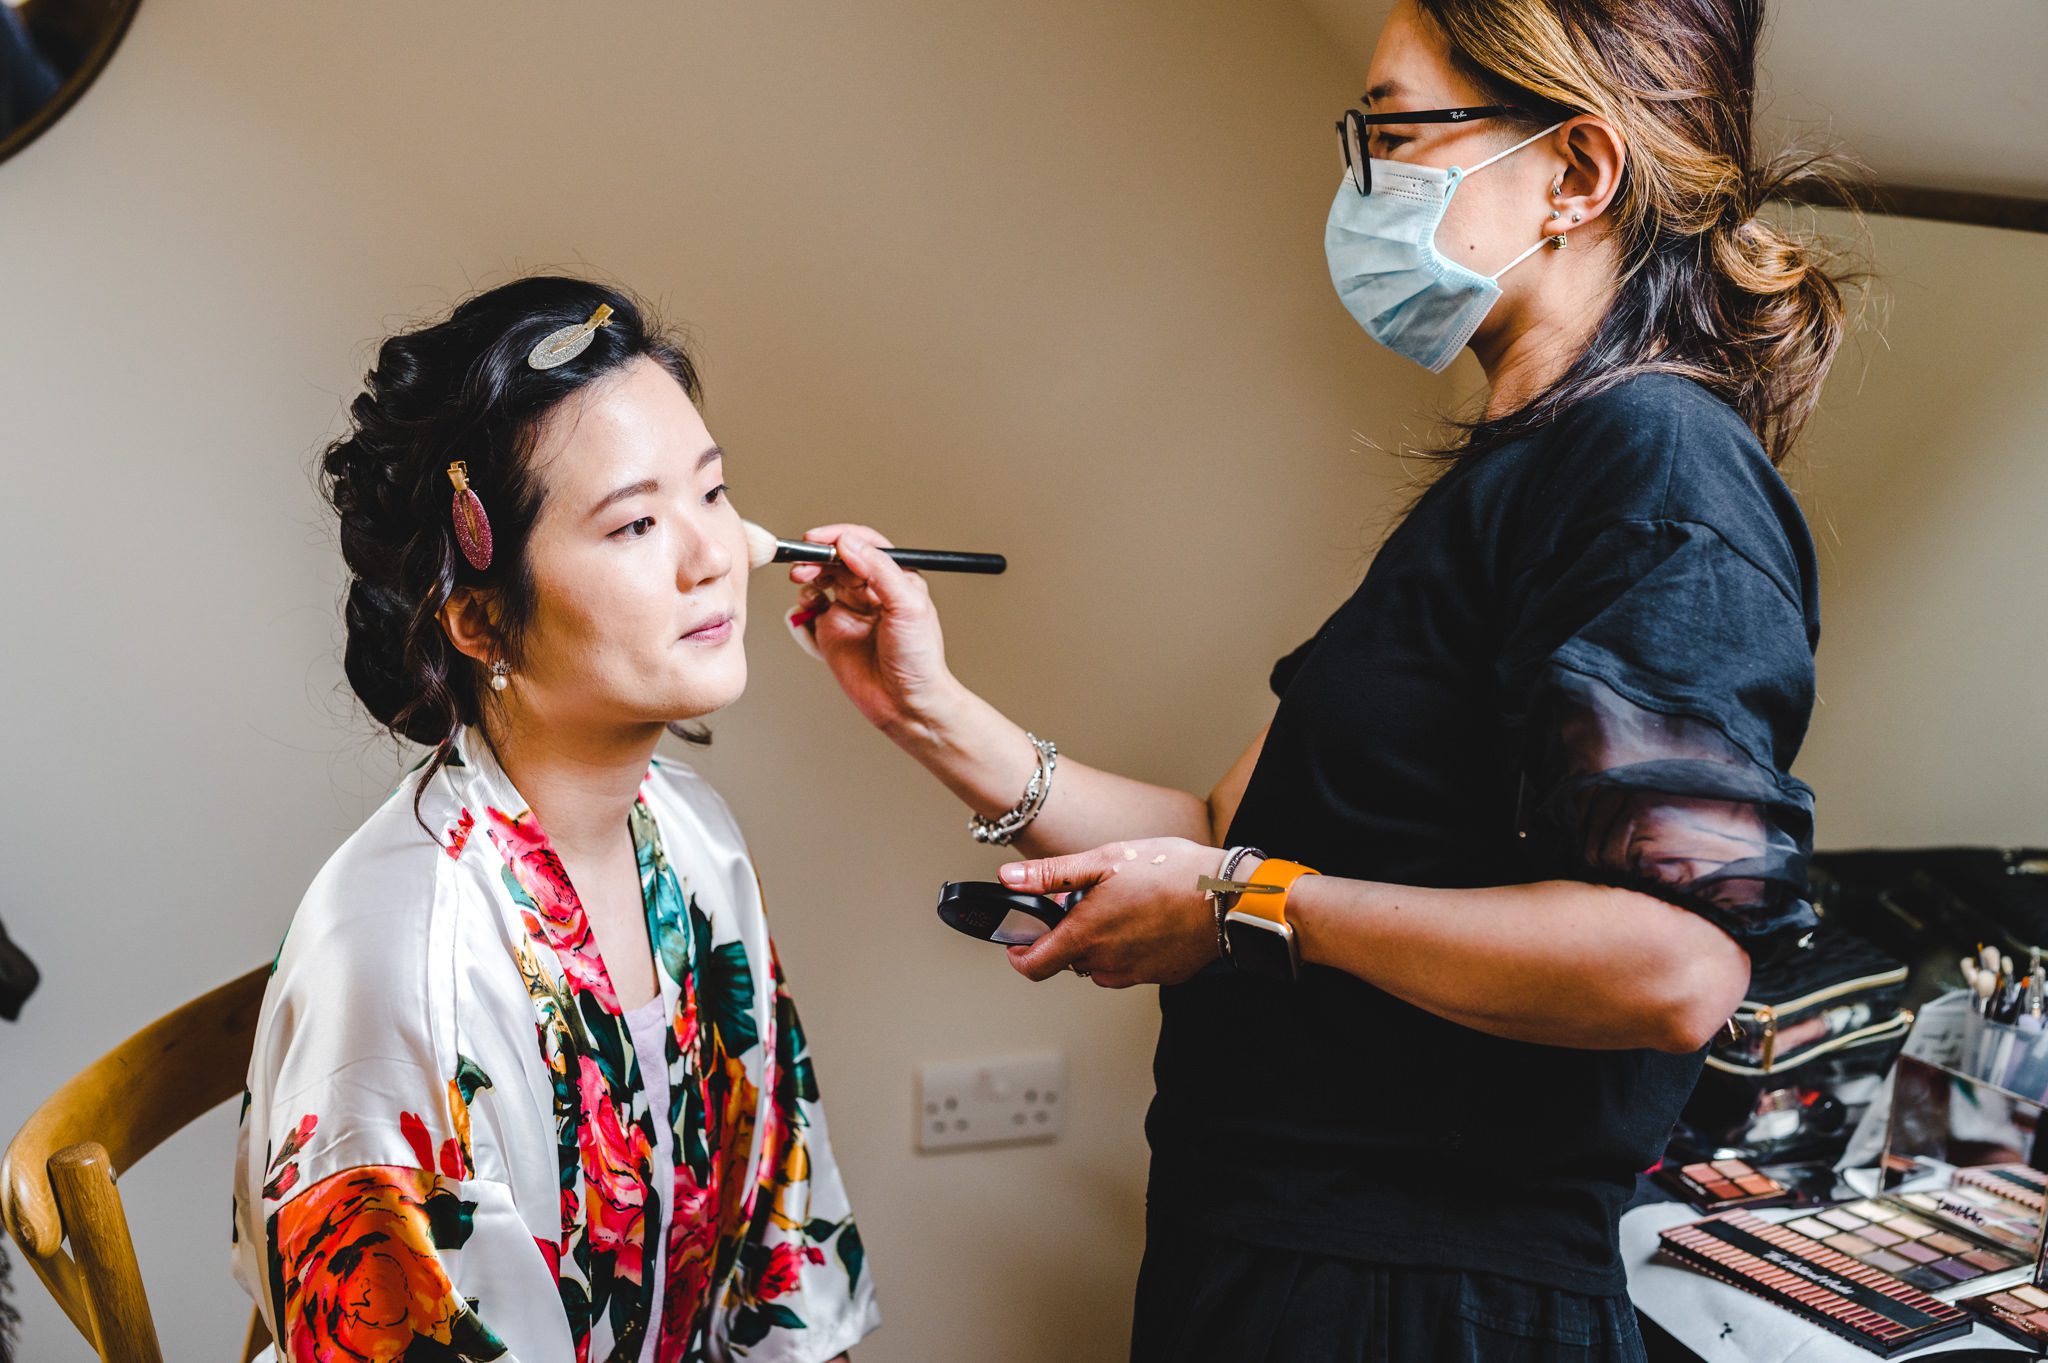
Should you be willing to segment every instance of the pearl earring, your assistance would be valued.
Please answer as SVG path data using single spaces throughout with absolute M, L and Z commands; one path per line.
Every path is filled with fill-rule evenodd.
M 494 691 L 503 692 L 509 685 L 509 668 L 503 660 L 494 660 L 490 666 L 491 674 L 489 684 Z

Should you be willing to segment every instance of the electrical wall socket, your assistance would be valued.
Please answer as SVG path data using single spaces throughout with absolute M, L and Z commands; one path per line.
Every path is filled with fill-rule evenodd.
M 917 1116 L 918 1148 L 927 1151 L 1057 1139 L 1067 1101 L 1064 1054 L 1048 1052 L 996 1060 L 928 1063 L 920 1067 Z

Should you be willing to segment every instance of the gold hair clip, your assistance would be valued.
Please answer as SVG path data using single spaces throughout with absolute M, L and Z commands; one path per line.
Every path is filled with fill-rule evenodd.
M 607 326 L 613 311 L 609 305 L 599 305 L 584 323 L 564 327 L 550 333 L 532 348 L 527 357 L 528 366 L 536 370 L 545 370 L 559 366 L 581 354 L 589 345 L 596 329 Z

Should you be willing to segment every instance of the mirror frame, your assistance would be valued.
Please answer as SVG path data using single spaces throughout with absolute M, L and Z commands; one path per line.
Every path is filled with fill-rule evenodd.
M 0 165 L 4 163 L 43 134 L 67 112 L 99 78 L 130 27 L 141 0 L 116 0 L 109 25 L 100 35 L 78 70 L 68 78 L 55 96 L 26 121 L 0 139 Z

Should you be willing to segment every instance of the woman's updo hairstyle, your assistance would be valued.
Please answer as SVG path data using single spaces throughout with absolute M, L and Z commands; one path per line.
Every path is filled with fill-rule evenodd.
M 1713 391 L 1743 416 L 1775 463 L 1783 460 L 1818 400 L 1820 386 L 1845 332 L 1843 286 L 1854 280 L 1817 241 L 1781 229 L 1759 215 L 1765 200 L 1800 184 L 1819 184 L 1843 195 L 1842 179 L 1820 157 L 1788 154 L 1760 167 L 1754 157 L 1755 62 L 1762 23 L 1762 0 L 1417 0 L 1419 9 L 1447 39 L 1454 64 L 1495 102 L 1518 106 L 1529 132 L 1580 113 L 1602 116 L 1625 140 L 1629 158 L 1609 212 L 1622 259 L 1620 289 L 1587 348 L 1556 384 L 1521 410 L 1468 427 L 1467 451 L 1498 444 L 1546 423 L 1567 406 L 1637 373 L 1683 374 Z
M 324 489 L 338 516 L 341 553 L 351 575 L 345 603 L 345 673 L 355 694 L 378 721 L 399 736 L 434 748 L 428 776 L 444 761 L 461 726 L 479 723 L 489 671 L 453 647 L 437 617 L 457 587 L 485 588 L 492 593 L 500 657 L 516 671 L 534 602 L 527 550 L 544 491 L 532 457 L 543 422 L 563 400 L 644 356 L 663 366 L 695 403 L 702 398 L 697 370 L 680 341 L 655 327 L 637 301 L 610 287 L 577 278 L 533 275 L 479 294 L 461 303 L 445 320 L 391 336 L 380 347 L 362 393 L 350 405 L 350 429 L 323 452 Z M 487 569 L 473 569 L 456 542 L 449 465 L 460 459 L 488 518 L 494 548 Z M 613 310 L 582 353 L 557 367 L 537 371 L 526 362 L 530 350 L 549 333 L 587 321 L 601 304 Z

